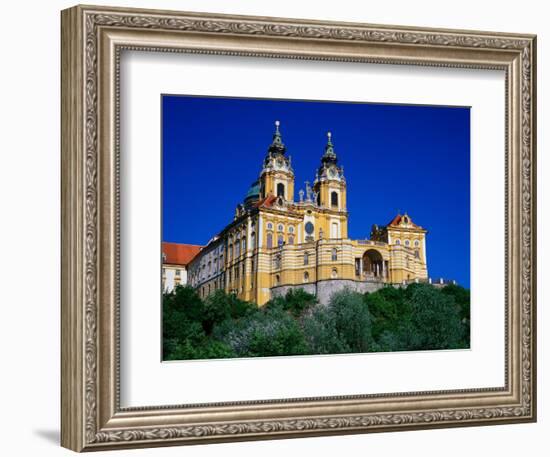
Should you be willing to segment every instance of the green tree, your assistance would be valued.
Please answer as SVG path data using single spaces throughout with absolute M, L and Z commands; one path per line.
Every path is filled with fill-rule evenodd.
M 458 306 L 460 319 L 464 327 L 463 337 L 460 343 L 460 347 L 469 348 L 470 346 L 470 290 L 464 288 L 458 285 L 450 284 L 441 289 L 442 293 L 453 297 L 456 304 Z
M 217 290 L 207 298 L 204 303 L 203 320 L 203 325 L 207 334 L 210 335 L 215 325 L 223 322 L 229 319 L 238 319 L 248 315 L 256 311 L 257 307 L 251 303 L 243 301 L 237 298 L 235 294 L 228 294 L 222 290 Z
M 189 321 L 202 322 L 204 310 L 202 301 L 195 289 L 188 285 L 184 286 L 178 285 L 172 292 L 163 295 L 163 306 L 164 310 L 180 310 Z
M 329 303 L 326 307 L 320 306 L 314 309 L 312 313 L 304 318 L 303 325 L 305 336 L 311 351 L 315 353 L 323 353 L 365 352 L 370 351 L 373 343 L 371 328 L 371 316 L 361 294 L 347 290 L 343 290 L 332 295 Z
M 411 349 L 444 349 L 459 348 L 461 340 L 463 339 L 464 327 L 461 322 L 459 310 L 453 297 L 432 286 L 423 284 L 416 284 L 415 287 L 409 286 L 410 292 L 411 319 L 412 325 L 410 329 L 414 334 L 409 336 L 412 345 Z
M 410 318 L 410 308 L 405 299 L 405 289 L 388 286 L 372 293 L 366 293 L 364 299 L 367 306 L 372 317 L 372 335 L 375 340 L 379 339 L 383 333 L 391 332 L 395 333 L 401 323 Z
M 168 360 L 174 360 L 177 347 L 186 342 L 190 345 L 195 346 L 201 343 L 205 336 L 200 317 L 200 310 L 202 306 L 201 300 L 192 288 L 179 286 L 171 293 L 163 295 L 162 331 L 163 335 L 163 359 Z
M 345 341 L 341 340 L 335 325 L 332 314 L 327 307 L 321 305 L 312 310 L 312 312 L 304 317 L 303 322 L 303 331 L 309 350 L 308 352 L 312 354 L 329 354 L 348 353 L 352 351 Z
M 317 303 L 317 300 L 315 296 L 307 292 L 301 288 L 293 289 L 288 290 L 285 296 L 281 296 L 275 297 L 263 306 L 268 309 L 277 307 L 289 312 L 295 317 L 300 317 L 309 309 Z
M 365 305 L 361 294 L 347 290 L 334 293 L 330 300 L 329 309 L 333 319 L 340 339 L 346 343 L 353 352 L 365 352 L 369 350 L 372 342 L 371 321 L 371 316 L 367 306 Z

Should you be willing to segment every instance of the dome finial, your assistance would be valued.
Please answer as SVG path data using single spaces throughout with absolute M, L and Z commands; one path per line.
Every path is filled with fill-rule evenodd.
M 272 142 L 268 150 L 270 156 L 275 153 L 280 154 L 285 154 L 286 149 L 283 143 L 281 134 L 280 129 L 280 122 L 281 121 L 277 120 L 274 122 L 275 126 L 275 132 L 273 133 L 273 137 Z
M 325 152 L 323 157 L 323 161 L 327 160 L 332 161 L 336 164 L 336 155 L 334 151 L 334 146 L 332 142 L 332 132 L 328 130 L 327 135 L 327 143 L 325 147 Z

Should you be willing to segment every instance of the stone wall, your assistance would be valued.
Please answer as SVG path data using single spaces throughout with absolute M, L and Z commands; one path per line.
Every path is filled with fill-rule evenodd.
M 286 285 L 278 286 L 271 288 L 271 296 L 274 297 L 281 296 L 285 296 L 288 291 L 292 289 L 296 290 L 299 289 L 303 289 L 304 291 L 313 295 L 317 295 L 317 288 L 315 283 L 306 283 L 308 284 L 294 285 Z
M 284 296 L 291 289 L 302 289 L 307 292 L 316 296 L 320 304 L 327 304 L 334 293 L 347 288 L 350 290 L 362 293 L 369 292 L 373 292 L 384 287 L 384 284 L 379 282 L 357 281 L 341 279 L 332 279 L 330 280 L 325 280 L 314 283 L 295 285 L 284 285 L 271 288 L 271 293 L 273 297 L 278 296 Z

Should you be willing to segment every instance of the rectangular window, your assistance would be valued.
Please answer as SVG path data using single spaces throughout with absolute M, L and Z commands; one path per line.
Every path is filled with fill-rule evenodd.
M 338 223 L 335 222 L 331 224 L 331 238 L 335 239 L 340 238 L 339 233 L 339 228 Z

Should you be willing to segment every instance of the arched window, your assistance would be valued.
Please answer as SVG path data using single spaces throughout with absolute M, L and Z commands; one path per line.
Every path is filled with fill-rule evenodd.
M 398 239 L 396 239 L 395 242 L 396 245 L 400 245 L 401 243 L 402 242 Z
M 338 276 L 338 272 L 336 268 L 333 268 L 331 273 L 331 277 L 333 278 L 337 278 Z
M 275 285 L 279 285 L 280 283 L 280 276 L 277 274 L 275 277 Z
M 283 183 L 278 183 L 277 186 L 277 197 L 281 197 L 285 198 L 285 187 Z
M 242 241 L 242 248 L 243 254 L 246 250 L 246 238 L 243 238 Z
M 251 249 L 255 249 L 256 247 L 256 236 L 255 232 L 253 232 L 251 233 L 250 242 L 250 247 Z
M 272 230 L 273 229 L 273 225 L 270 221 L 268 224 L 267 222 L 267 228 L 268 230 Z
M 233 257 L 233 248 L 232 244 L 229 244 L 228 247 L 228 257 L 230 261 Z
M 293 226 L 289 226 L 288 228 L 288 232 L 290 233 L 294 233 L 294 228 Z
M 331 260 L 333 261 L 337 261 L 338 259 L 337 253 L 337 249 L 335 248 L 333 248 L 331 252 Z
M 406 247 L 410 246 L 410 241 L 409 240 L 405 240 L 405 246 L 408 246 Z
M 331 194 L 331 206 L 334 207 L 338 207 L 338 194 L 336 191 L 332 191 Z
M 283 224 L 279 224 L 277 227 L 277 230 L 281 232 L 282 231 L 284 231 L 284 227 Z
M 318 193 L 317 196 L 317 205 L 320 206 L 321 206 L 321 200 L 320 193 Z
M 267 248 L 272 248 L 273 246 L 273 235 L 272 233 L 268 233 L 267 236 Z
M 235 241 L 235 257 L 239 257 L 240 255 L 240 240 L 237 238 Z
M 414 246 L 417 247 L 419 247 L 420 243 L 419 240 L 415 240 L 414 242 Z
M 278 235 L 278 237 L 277 242 L 278 246 L 282 246 L 284 243 L 284 238 L 282 234 L 280 235 Z
M 304 265 L 308 265 L 309 263 L 309 255 L 306 251 L 306 253 L 304 253 Z
M 293 235 L 289 235 L 288 239 L 288 243 L 289 245 L 293 245 L 294 243 L 294 237 Z
M 309 282 L 309 274 L 310 273 L 306 272 L 304 274 L 303 282 L 305 282 L 305 283 Z

